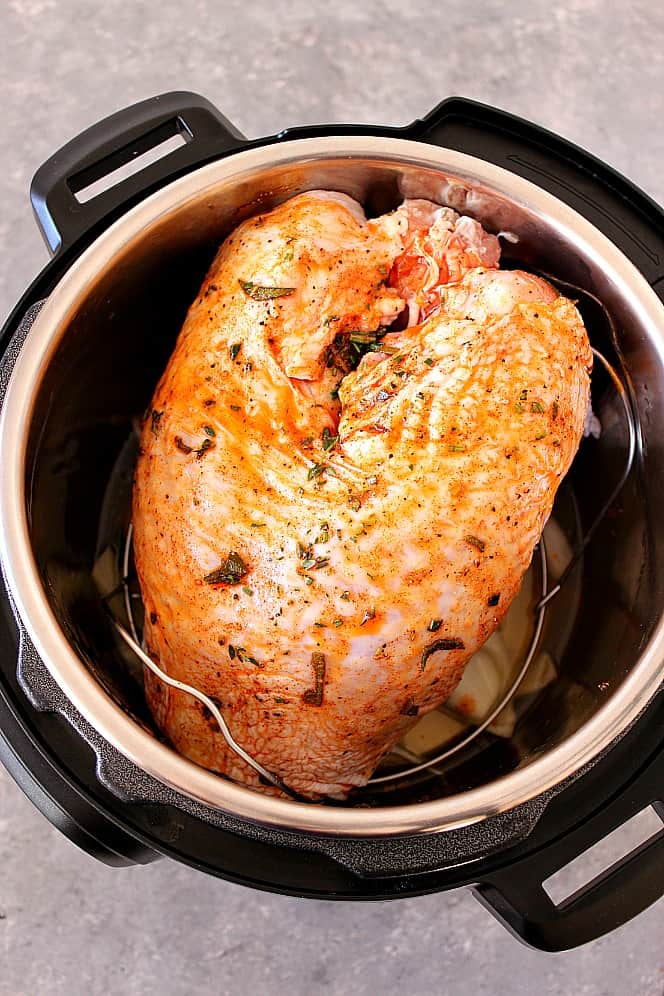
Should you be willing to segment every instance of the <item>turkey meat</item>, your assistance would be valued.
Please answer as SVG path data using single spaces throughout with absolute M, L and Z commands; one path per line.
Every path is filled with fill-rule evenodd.
M 451 695 L 469 658 L 495 630 L 520 586 L 561 482 L 579 446 L 589 399 L 590 345 L 576 306 L 543 280 L 520 270 L 499 270 L 499 242 L 474 220 L 426 201 L 410 200 L 389 214 L 367 221 L 359 204 L 343 194 L 312 190 L 242 223 L 222 244 L 176 343 L 143 425 L 133 498 L 135 559 L 145 608 L 146 649 L 168 674 L 200 689 L 216 701 L 237 742 L 292 789 L 309 798 L 342 797 L 368 780 L 382 757 L 415 722 Z M 177 750 L 201 765 L 246 785 L 262 789 L 258 775 L 228 747 L 210 712 L 191 696 L 167 686 L 148 671 L 145 694 L 156 722 Z

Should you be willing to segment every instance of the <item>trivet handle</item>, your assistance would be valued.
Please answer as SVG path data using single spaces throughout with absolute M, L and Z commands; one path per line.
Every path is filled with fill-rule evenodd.
M 93 125 L 66 144 L 37 170 L 31 184 L 30 197 L 37 221 L 51 254 L 67 248 L 85 234 L 97 231 L 142 198 L 178 176 L 242 146 L 246 141 L 233 125 L 206 99 L 194 93 L 177 91 L 159 95 L 126 108 Z M 92 185 L 167 142 L 178 146 L 138 171 L 95 194 Z
M 488 876 L 475 890 L 481 902 L 517 937 L 534 948 L 549 951 L 566 950 L 594 940 L 626 923 L 664 895 L 664 753 L 656 756 L 630 785 L 597 814 L 550 845 Z M 661 817 L 663 828 L 558 906 L 550 897 L 542 885 L 555 873 L 649 805 Z

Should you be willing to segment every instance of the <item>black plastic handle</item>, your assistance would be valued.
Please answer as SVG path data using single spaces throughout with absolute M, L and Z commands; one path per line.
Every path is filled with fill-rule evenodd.
M 664 895 L 664 757 L 660 752 L 629 787 L 589 819 L 551 845 L 493 874 L 475 889 L 480 901 L 520 939 L 534 948 L 549 951 L 566 950 L 594 940 L 624 924 Z M 550 876 L 651 804 L 663 821 L 662 829 L 559 905 L 555 904 L 542 885 Z
M 246 141 L 239 131 L 206 99 L 196 94 L 182 91 L 163 94 L 125 108 L 92 126 L 65 145 L 38 169 L 32 180 L 30 197 L 39 227 L 52 254 L 69 247 L 82 236 L 98 228 L 101 222 L 110 222 L 118 212 L 176 177 L 242 146 Z M 84 189 L 177 135 L 184 141 L 179 147 L 82 203 L 76 195 Z

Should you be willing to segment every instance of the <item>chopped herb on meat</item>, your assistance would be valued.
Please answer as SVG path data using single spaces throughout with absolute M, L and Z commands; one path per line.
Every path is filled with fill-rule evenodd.
M 237 585 L 248 573 L 249 569 L 238 553 L 233 551 L 228 555 L 226 559 L 218 568 L 203 577 L 205 583 L 213 585 L 223 583 L 229 585 Z
M 240 279 L 239 282 L 242 289 L 246 295 L 254 300 L 263 301 L 288 296 L 294 293 L 295 288 L 291 287 L 262 286 L 250 281 Z

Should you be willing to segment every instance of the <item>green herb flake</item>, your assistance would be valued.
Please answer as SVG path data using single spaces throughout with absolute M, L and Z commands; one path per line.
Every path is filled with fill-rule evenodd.
M 555 399 L 552 405 L 552 410 L 551 414 L 552 418 L 552 421 L 556 421 L 558 416 L 559 410 L 559 402 Z
M 195 450 L 196 458 L 201 459 L 207 451 L 214 447 L 214 444 L 211 439 L 207 438 L 201 443 L 200 447 Z
M 465 643 L 459 638 L 444 638 L 435 641 L 426 647 L 422 654 L 420 662 L 420 670 L 424 672 L 429 657 L 433 654 L 439 651 L 448 651 L 460 649 L 465 649 Z
M 157 435 L 160 421 L 165 411 L 159 411 L 154 408 L 151 412 L 151 423 L 150 427 L 153 434 Z
M 216 434 L 216 433 L 212 426 L 208 425 L 210 424 L 206 424 L 202 427 L 207 436 L 215 438 Z
M 313 583 L 313 578 L 309 576 L 308 575 L 305 579 L 305 583 L 307 586 L 311 586 Z
M 236 412 L 241 410 L 241 406 L 236 404 L 231 404 L 230 406 L 231 410 L 236 411 Z
M 448 449 L 451 452 L 464 452 L 466 447 L 462 444 L 454 444 L 449 444 Z
M 428 366 L 430 367 L 434 365 L 434 360 L 428 357 L 424 359 L 424 363 Z
M 375 618 L 376 614 L 375 607 L 370 608 L 365 610 L 363 618 L 360 623 L 360 627 L 364 625 L 369 621 Z
M 324 451 L 328 451 L 334 447 L 338 440 L 340 436 L 331 434 L 329 428 L 325 427 L 322 433 L 322 443 Z
M 305 704 L 317 706 L 321 706 L 323 701 L 326 666 L 324 654 L 317 652 L 311 654 L 311 662 L 314 672 L 315 687 L 304 692 L 302 698 Z
M 546 431 L 542 431 L 535 436 L 535 441 L 537 441 L 541 440 L 547 436 L 547 432 Z
M 176 448 L 185 454 L 189 454 L 193 451 L 193 447 L 190 446 L 185 443 L 180 436 L 175 436 L 174 441 Z
M 274 702 L 280 704 L 288 704 L 288 700 L 284 698 L 279 696 L 275 696 L 274 698 Z
M 228 653 L 231 660 L 234 660 L 236 655 L 235 647 L 229 643 L 228 648 Z
M 359 345 L 369 345 L 374 344 L 379 333 L 375 331 L 352 331 L 349 336 L 349 340 L 352 344 Z
M 214 585 L 224 583 L 230 585 L 238 584 L 248 573 L 249 569 L 237 552 L 233 551 L 228 555 L 226 559 L 218 568 L 203 577 L 205 583 Z
M 338 619 L 333 620 L 333 626 L 337 628 L 341 627 L 343 624 L 343 620 L 340 618 L 336 618 Z
M 341 593 L 341 599 L 346 601 L 350 601 L 350 592 L 346 590 Z
M 249 596 L 253 596 L 253 591 L 250 587 L 244 586 L 243 586 L 242 590 L 245 594 Z
M 237 357 L 241 349 L 241 343 L 235 343 L 230 346 L 229 352 L 231 360 L 234 361 Z
M 471 534 L 467 534 L 469 535 L 464 536 L 464 542 L 473 547 L 477 549 L 481 552 L 484 552 L 486 545 L 485 541 Z
M 519 399 L 521 401 L 526 401 L 528 397 L 528 389 L 523 389 L 520 394 Z
M 437 632 L 441 628 L 443 621 L 440 619 L 431 619 L 427 628 L 429 632 Z
M 329 557 L 317 557 L 315 561 L 312 566 L 315 570 L 325 567 L 329 564 Z
M 247 281 L 240 279 L 239 282 L 242 289 L 247 296 L 254 300 L 262 301 L 274 299 L 291 295 L 295 292 L 295 287 L 261 286 L 251 281 Z
M 309 558 L 304 560 L 302 564 L 303 569 L 308 570 L 315 566 L 316 562 L 314 558 Z
M 538 401 L 532 401 L 531 404 L 531 412 L 536 413 L 543 414 L 545 409 L 543 405 Z
M 517 413 L 523 413 L 525 410 L 523 405 L 519 402 L 515 403 L 514 408 Z
M 326 464 L 322 464 L 318 463 L 320 464 L 316 464 L 309 469 L 307 476 L 307 480 L 311 481 L 321 475 L 326 468 Z

